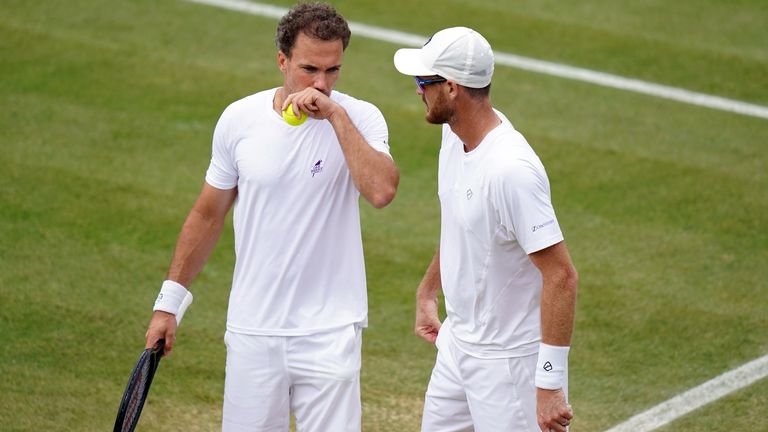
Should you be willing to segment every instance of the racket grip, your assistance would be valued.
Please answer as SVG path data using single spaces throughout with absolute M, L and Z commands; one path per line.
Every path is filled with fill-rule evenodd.
M 191 292 L 187 292 L 183 299 L 178 311 L 176 315 L 177 326 L 179 325 L 187 309 L 192 302 L 193 298 Z

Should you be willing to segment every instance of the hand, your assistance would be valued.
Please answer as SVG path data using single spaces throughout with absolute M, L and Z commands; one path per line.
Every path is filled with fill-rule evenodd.
M 146 335 L 146 348 L 150 348 L 154 347 L 158 340 L 163 339 L 165 340 L 164 352 L 163 357 L 170 355 L 176 338 L 176 329 L 177 327 L 176 316 L 173 314 L 157 310 L 153 313 Z
M 549 390 L 537 388 L 537 418 L 540 429 L 544 432 L 566 432 L 569 424 L 573 417 L 573 411 L 571 407 L 565 400 L 565 396 L 562 389 L 554 390 Z
M 308 87 L 302 91 L 288 95 L 284 101 L 281 110 L 285 110 L 292 102 L 294 110 L 300 110 L 304 114 L 316 119 L 331 119 L 338 109 L 342 109 L 340 105 L 331 100 L 329 96 L 312 87 Z
M 434 344 L 436 340 L 441 324 L 438 315 L 438 304 L 436 298 L 432 300 L 417 300 L 416 311 L 416 319 L 414 331 L 416 335 L 424 339 L 428 342 Z

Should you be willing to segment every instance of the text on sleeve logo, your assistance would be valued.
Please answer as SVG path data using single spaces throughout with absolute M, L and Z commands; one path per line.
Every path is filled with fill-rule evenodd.
M 546 222 L 542 224 L 532 226 L 532 232 L 536 232 L 536 231 L 546 227 L 555 223 L 555 220 L 553 219 L 551 220 Z

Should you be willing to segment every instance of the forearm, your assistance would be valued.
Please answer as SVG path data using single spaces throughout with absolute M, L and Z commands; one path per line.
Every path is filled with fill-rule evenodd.
M 542 342 L 549 345 L 560 346 L 570 346 L 573 332 L 578 278 L 574 269 L 570 267 L 544 277 L 541 302 L 541 324 Z
M 215 188 L 205 183 L 199 196 L 183 225 L 169 270 L 167 278 L 188 288 L 195 277 L 202 269 L 214 248 L 223 228 L 225 218 L 237 195 L 237 189 L 224 190 Z
M 172 261 L 166 278 L 177 282 L 185 287 L 189 287 L 194 279 L 202 270 L 214 248 L 222 231 L 223 226 L 222 222 L 205 216 L 194 208 L 188 216 L 183 226 L 177 242 Z
M 541 272 L 543 285 L 541 296 L 540 311 L 542 342 L 548 345 L 559 346 L 570 346 L 573 331 L 578 277 L 577 273 L 564 242 L 561 242 L 530 255 L 531 260 Z
M 543 285 L 541 299 L 541 323 L 542 343 L 539 348 L 535 377 L 535 384 L 537 388 L 537 415 L 539 427 L 543 430 L 565 431 L 573 416 L 573 412 L 566 400 L 567 396 L 564 392 L 568 363 L 568 358 L 573 330 L 578 275 L 563 241 L 542 250 L 531 254 L 530 258 L 541 272 Z
M 329 119 L 335 131 L 343 151 L 353 182 L 362 195 L 376 208 L 382 208 L 391 202 L 395 195 L 399 181 L 399 172 L 393 160 L 386 154 L 375 149 L 368 144 L 352 122 L 345 110 L 339 107 Z
M 439 318 L 438 298 L 437 295 L 441 287 L 439 256 L 439 248 L 429 265 L 417 290 L 416 313 L 415 327 L 414 330 L 416 335 L 431 343 L 436 343 L 437 337 L 442 324 Z
M 417 303 L 428 302 L 432 302 L 437 303 L 437 296 L 442 287 L 441 283 L 440 268 L 440 261 L 439 256 L 440 252 L 438 248 L 417 289 Z

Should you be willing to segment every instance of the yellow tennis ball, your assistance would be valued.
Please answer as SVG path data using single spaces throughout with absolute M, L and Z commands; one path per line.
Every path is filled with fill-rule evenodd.
M 295 115 L 293 109 L 292 104 L 289 104 L 287 108 L 282 112 L 282 116 L 285 122 L 292 126 L 298 126 L 305 122 L 307 118 L 307 114 L 302 112 L 300 118 Z

